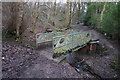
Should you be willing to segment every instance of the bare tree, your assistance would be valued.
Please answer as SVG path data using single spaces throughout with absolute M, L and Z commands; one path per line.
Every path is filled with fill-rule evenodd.
M 70 2 L 70 19 L 69 24 L 71 24 L 72 20 L 72 2 Z
M 70 4 L 69 0 L 67 0 L 67 4 L 65 18 L 66 16 L 65 21 L 65 27 L 68 27 L 70 24 L 70 11 L 69 7 L 70 9 Z
M 80 4 L 80 0 L 78 2 L 78 22 L 77 22 L 79 25 L 80 15 L 80 8 L 81 8 Z
M 54 16 L 56 16 L 56 0 L 55 0 L 54 5 Z
M 18 10 L 16 18 L 17 17 L 16 32 L 17 37 L 21 36 L 20 35 L 20 27 L 22 27 L 23 17 L 23 2 L 18 2 L 20 3 L 16 3 L 16 7 Z
M 105 10 L 106 6 L 106 1 L 103 7 L 103 10 L 102 10 L 100 18 L 100 22 L 102 22 L 103 18 L 103 14 Z
M 33 20 L 33 26 L 32 31 L 34 34 L 35 27 L 36 29 L 36 24 L 38 20 L 40 14 L 39 11 L 39 1 L 38 3 L 36 2 L 35 1 L 34 7 L 34 11 L 32 16 Z

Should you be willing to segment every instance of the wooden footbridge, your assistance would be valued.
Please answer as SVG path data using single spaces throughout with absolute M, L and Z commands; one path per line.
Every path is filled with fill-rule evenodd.
M 36 34 L 36 43 L 37 47 L 39 44 L 48 42 L 52 42 L 54 54 L 58 54 L 62 53 L 66 54 L 67 51 L 75 51 L 81 48 L 86 45 L 87 45 L 87 44 L 91 39 L 91 32 L 82 32 L 82 33 L 75 31 L 71 30 L 71 31 L 62 32 L 58 32 L 44 33 L 40 33 Z

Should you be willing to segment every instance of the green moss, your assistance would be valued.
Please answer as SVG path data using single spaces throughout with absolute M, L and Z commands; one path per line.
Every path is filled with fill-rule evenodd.
M 56 45 L 54 50 L 54 54 L 59 54 L 64 53 L 64 55 L 67 51 L 71 51 L 73 49 L 77 50 L 75 49 L 77 46 L 81 46 L 85 44 L 91 40 L 91 36 L 87 37 L 86 38 L 87 33 L 81 33 L 83 34 L 75 35 L 71 35 L 62 37 L 55 39 L 54 44 L 55 45 Z M 64 42 L 60 44 L 60 40 L 63 38 L 64 38 Z M 61 46 L 61 47 L 60 48 L 60 46 Z
M 68 29 L 66 28 L 62 28 L 64 29 L 58 29 L 55 31 L 64 31 Z

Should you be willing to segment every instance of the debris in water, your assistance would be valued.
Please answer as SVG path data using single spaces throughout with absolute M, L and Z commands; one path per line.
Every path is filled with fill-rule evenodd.
M 92 43 L 90 46 L 90 51 L 92 51 Z
M 6 59 L 4 58 L 6 57 L 2 57 L 2 60 Z
M 86 65 L 84 61 L 82 62 L 78 62 L 73 66 L 76 70 L 76 71 L 80 72 L 81 71 L 88 71 L 90 69 L 87 64 Z

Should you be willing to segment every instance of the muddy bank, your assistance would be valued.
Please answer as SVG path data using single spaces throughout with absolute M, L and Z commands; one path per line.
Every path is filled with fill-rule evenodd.
M 7 77 L 14 78 L 15 78 L 21 75 L 24 70 L 26 70 L 26 69 L 34 64 L 34 60 L 38 57 L 38 53 L 37 55 L 38 52 L 29 48 L 25 48 L 21 46 L 11 45 L 7 44 L 9 43 L 3 42 L 2 47 L 3 45 L 2 52 L 2 70 L 3 78 L 9 78 Z
M 5 42 L 3 42 L 3 50 L 2 61 L 3 65 L 2 66 L 3 78 L 77 78 L 90 77 L 94 77 L 92 76 L 91 76 L 85 73 L 86 72 L 81 72 L 80 74 L 72 67 L 66 62 L 64 60 L 62 63 L 58 63 L 53 60 L 51 55 L 53 54 L 52 49 L 53 48 L 46 48 L 42 50 L 37 50 L 39 51 L 32 49 L 16 45 L 12 45 Z
M 67 62 L 76 69 L 76 71 L 80 72 L 82 69 L 82 71 L 86 71 L 90 73 L 89 74 L 93 75 L 93 76 L 101 79 L 102 78 L 116 78 L 118 77 L 117 72 L 113 69 L 111 68 L 111 64 L 114 60 L 116 58 L 115 55 L 114 50 L 113 50 L 109 48 L 105 47 L 105 45 L 97 44 L 92 44 L 92 50 L 90 50 L 90 45 L 88 45 L 77 51 L 72 53 L 68 54 L 66 58 Z

